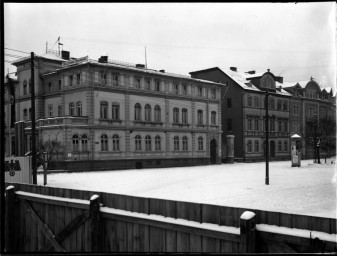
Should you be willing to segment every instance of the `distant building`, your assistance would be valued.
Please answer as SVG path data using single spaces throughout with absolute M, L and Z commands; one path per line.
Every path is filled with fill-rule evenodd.
M 103 56 L 97 61 L 87 58 L 69 58 L 69 53 L 61 58 L 49 55 L 36 58 L 35 80 L 37 132 L 39 140 L 58 140 L 63 147 L 55 154 L 53 168 L 75 170 L 121 169 L 214 164 L 221 162 L 221 89 L 224 84 L 168 73 L 163 70 L 158 71 L 147 68 L 143 65 L 112 61 Z M 30 59 L 26 58 L 12 63 L 17 67 L 16 104 L 16 122 L 23 121 L 25 141 L 17 141 L 17 146 L 25 149 L 21 154 L 31 150 L 30 136 L 31 132 L 29 78 L 30 80 Z M 6 136 L 9 141 L 13 140 L 14 128 L 7 130 Z M 6 154 L 9 155 L 10 143 L 6 142 Z M 5 112 L 9 113 L 9 101 Z M 5 119 L 10 122 L 8 113 Z
M 222 137 L 223 149 L 223 160 L 226 161 L 226 135 L 235 135 L 234 156 L 236 161 L 260 161 L 264 159 L 265 155 L 265 94 L 266 90 L 270 91 L 273 95 L 269 97 L 269 154 L 272 159 L 288 159 L 290 147 L 289 114 L 289 105 L 291 94 L 277 87 L 277 83 L 282 82 L 284 78 L 276 76 L 269 71 L 260 73 L 254 71 L 244 72 L 239 72 L 236 67 L 232 67 L 228 70 L 222 70 L 217 67 L 190 73 L 193 78 L 204 79 L 212 81 L 218 81 L 227 85 L 222 91 L 222 121 L 223 133 Z

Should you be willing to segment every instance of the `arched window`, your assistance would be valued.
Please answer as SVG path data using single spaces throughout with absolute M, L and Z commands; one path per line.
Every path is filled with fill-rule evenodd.
M 72 140 L 73 147 L 73 151 L 79 151 L 79 139 L 78 135 L 74 134 L 76 135 L 73 135 Z
M 136 103 L 134 108 L 134 112 L 135 116 L 134 117 L 135 121 L 140 121 L 141 119 L 141 105 L 138 103 Z
M 145 121 L 151 121 L 151 106 L 148 104 L 146 104 L 145 107 Z
M 112 103 L 112 119 L 115 120 L 119 120 L 120 118 L 120 107 L 118 103 Z
M 82 151 L 88 151 L 88 141 L 87 134 L 86 136 L 85 134 L 81 136 Z
M 197 113 L 197 120 L 198 124 L 203 124 L 203 111 L 202 110 L 198 110 Z
M 173 108 L 173 122 L 175 123 L 179 123 L 179 109 L 177 108 Z
M 108 151 L 108 136 L 106 134 L 102 134 L 101 137 L 101 151 Z
M 27 121 L 28 119 L 28 113 L 27 109 L 24 109 L 23 112 L 23 117 L 24 121 Z
M 112 138 L 113 146 L 113 151 L 118 151 L 120 150 L 119 143 L 119 136 L 116 134 L 114 134 Z
M 185 135 L 182 139 L 182 142 L 183 150 L 188 150 L 188 139 Z
M 151 147 L 151 143 L 152 141 L 150 136 L 148 134 L 145 138 L 145 148 L 146 146 L 145 150 L 147 151 L 151 151 L 152 150 Z
M 180 137 L 176 136 L 174 138 L 174 150 L 179 150 L 179 138 Z
M 75 107 L 73 102 L 72 102 L 70 103 L 69 104 L 69 115 L 71 116 L 75 116 Z
M 82 103 L 81 102 L 77 102 L 76 105 L 77 112 L 77 116 L 82 116 Z
M 155 122 L 161 122 L 161 109 L 159 105 L 156 105 L 154 109 L 154 114 Z
M 198 150 L 203 150 L 203 137 L 200 136 L 198 139 Z
M 101 101 L 100 104 L 100 118 L 103 119 L 107 119 L 108 117 L 108 102 L 106 101 Z
M 216 125 L 216 113 L 217 112 L 213 111 L 211 113 L 211 123 L 212 125 Z
M 157 135 L 155 138 L 155 150 L 160 151 L 161 149 L 161 140 L 160 136 Z
M 135 136 L 135 149 L 136 151 L 140 151 L 141 149 L 141 137 L 142 136 L 139 135 Z
M 188 114 L 186 113 L 188 113 L 186 108 L 183 108 L 182 111 L 182 122 L 183 124 L 187 124 L 188 122 Z
M 27 82 L 28 81 L 24 80 L 23 85 L 23 95 L 27 95 Z

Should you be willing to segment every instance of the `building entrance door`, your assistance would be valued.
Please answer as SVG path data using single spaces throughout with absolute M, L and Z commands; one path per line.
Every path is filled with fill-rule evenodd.
M 210 162 L 211 164 L 215 164 L 216 162 L 216 140 L 214 139 L 212 139 L 210 143 Z

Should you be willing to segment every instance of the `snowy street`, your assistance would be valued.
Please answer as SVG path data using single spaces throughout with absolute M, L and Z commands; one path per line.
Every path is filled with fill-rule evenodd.
M 265 185 L 265 163 L 242 163 L 202 166 L 155 169 L 147 169 L 112 171 L 103 171 L 79 173 L 60 173 L 48 174 L 48 182 L 47 186 L 69 188 L 73 189 L 98 191 L 145 197 L 157 198 L 238 207 L 284 212 L 305 215 L 336 218 L 336 172 L 335 164 L 328 163 L 324 165 L 324 158 L 321 164 L 313 164 L 313 160 L 303 160 L 301 168 L 291 166 L 290 161 L 270 162 L 269 167 L 269 185 Z M 38 174 L 38 185 L 43 185 L 43 174 Z

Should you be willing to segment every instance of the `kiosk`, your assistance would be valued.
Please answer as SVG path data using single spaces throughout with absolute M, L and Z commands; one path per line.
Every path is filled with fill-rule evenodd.
M 302 139 L 300 135 L 294 134 L 296 135 L 291 136 L 291 159 L 292 167 L 300 167 L 301 165 L 301 155 Z

